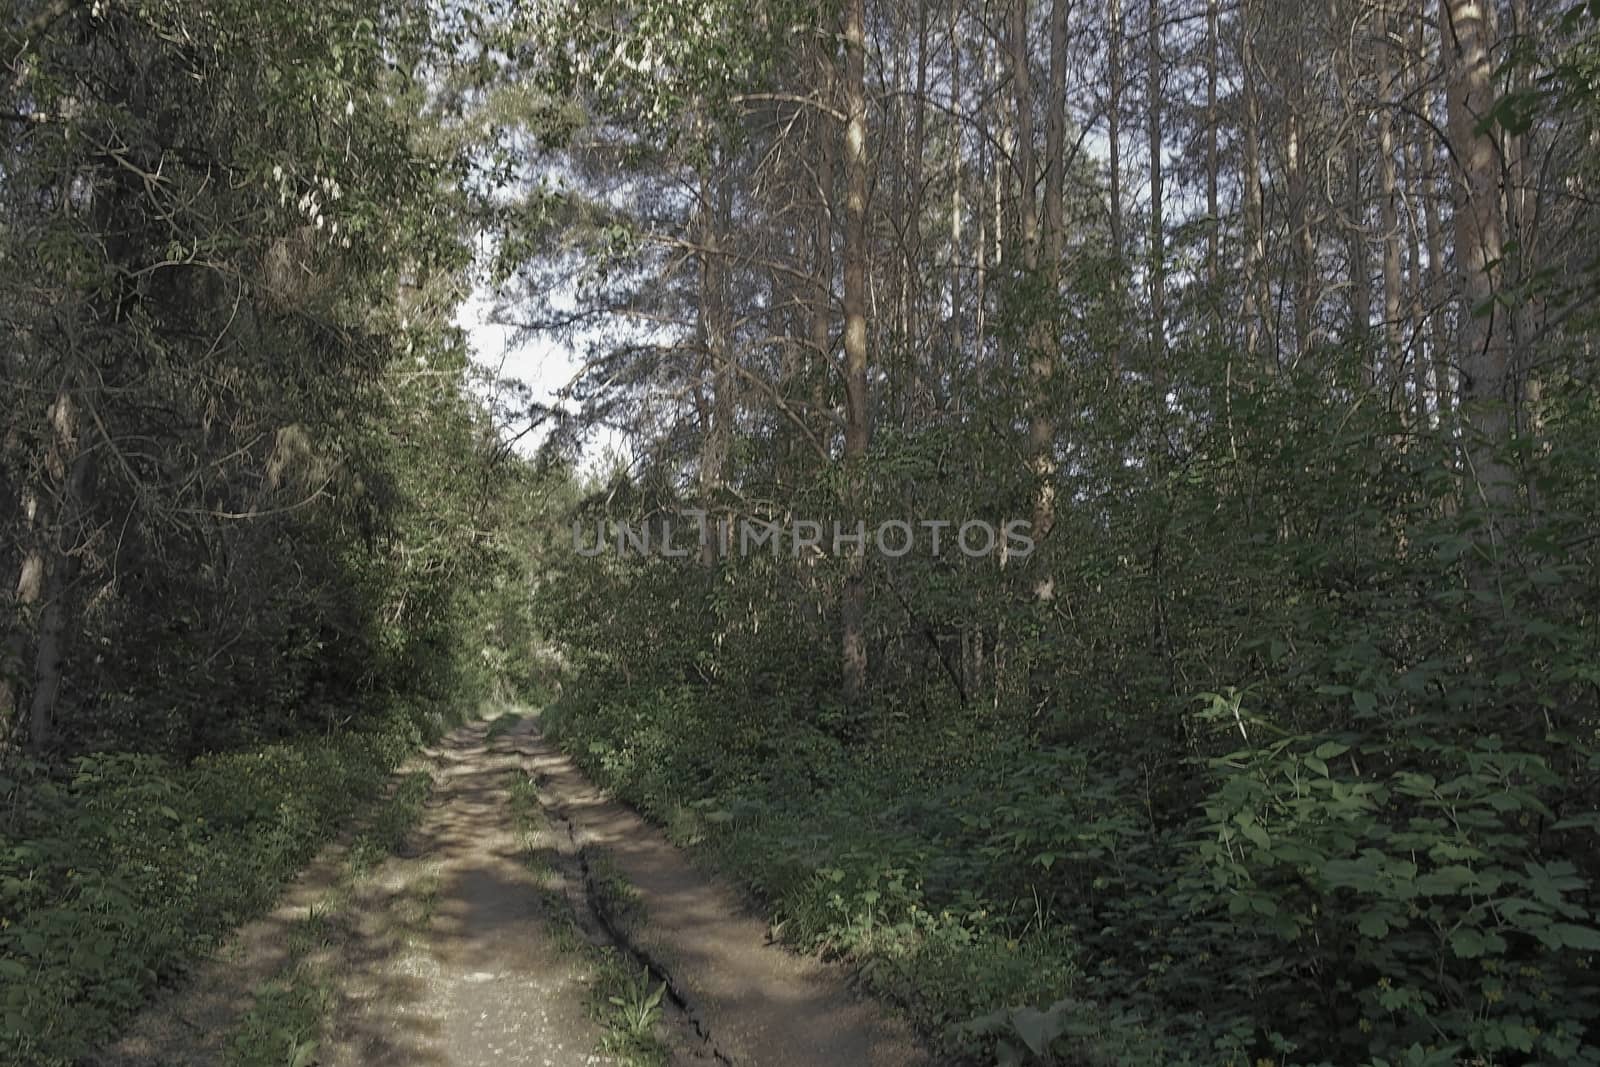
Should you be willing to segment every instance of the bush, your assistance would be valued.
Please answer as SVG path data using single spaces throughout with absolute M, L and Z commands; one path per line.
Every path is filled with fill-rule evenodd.
M 77 758 L 66 770 L 29 762 L 13 765 L 0 780 L 0 915 L 0 1018 L 0 1060 L 20 1065 L 66 1065 L 110 1038 L 160 983 L 174 979 L 236 926 L 271 903 L 279 889 L 360 806 L 373 798 L 397 764 L 422 738 L 417 716 L 396 713 L 374 728 L 206 757 L 181 767 L 155 756 L 107 753 Z
M 1515 751 L 1494 735 L 1447 743 L 1406 722 L 1365 737 L 1284 733 L 1233 700 L 1218 698 L 1209 712 L 1271 741 L 1194 763 L 1202 802 L 1168 826 L 1152 819 L 1146 790 L 1119 762 L 1093 749 L 990 740 L 987 757 L 953 761 L 924 734 L 849 751 L 807 724 L 750 707 L 735 717 L 715 687 L 577 689 L 551 716 L 558 739 L 603 783 L 709 853 L 766 902 L 783 937 L 800 947 L 851 958 L 869 985 L 899 1002 L 946 1053 L 976 1061 L 1289 1064 L 1600 1063 L 1591 1032 L 1600 998 L 1593 970 L 1600 916 L 1590 875 L 1569 858 L 1593 855 L 1594 812 L 1559 815 L 1570 786 L 1551 764 L 1595 766 L 1595 750 L 1568 738 L 1539 752 Z

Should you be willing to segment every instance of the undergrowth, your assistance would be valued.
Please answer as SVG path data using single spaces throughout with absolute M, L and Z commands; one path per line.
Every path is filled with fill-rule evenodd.
M 970 1062 L 1152 1064 L 1580 1064 L 1600 1062 L 1589 1030 L 1596 1016 L 1596 911 L 1591 885 L 1566 855 L 1594 837 L 1595 817 L 1567 799 L 1554 762 L 1595 770 L 1597 755 L 1577 738 L 1522 752 L 1492 736 L 1443 738 L 1410 728 L 1331 736 L 1294 733 L 1254 712 L 1235 695 L 1219 695 L 1193 719 L 1196 731 L 1244 730 L 1262 741 L 1194 762 L 1194 806 L 1154 819 L 1145 784 L 1128 765 L 1086 743 L 1058 746 L 988 734 L 980 716 L 965 729 L 887 731 L 849 747 L 781 710 L 749 705 L 731 717 L 726 700 L 708 686 L 610 687 L 576 690 L 545 718 L 549 730 L 590 774 L 739 879 L 766 904 L 778 934 L 795 947 L 849 959 L 870 987 L 901 1005 L 946 1055 Z
M 335 963 L 323 951 L 338 940 L 340 921 L 356 890 L 386 856 L 392 853 L 416 824 L 434 784 L 430 774 L 417 770 L 400 778 L 391 794 L 374 808 L 346 855 L 338 882 L 288 931 L 289 960 L 279 973 L 255 991 L 253 1003 L 227 1039 L 226 1067 L 310 1067 L 318 1061 L 318 1051 L 332 1004 Z M 424 927 L 431 918 L 437 884 L 425 881 L 406 918 L 411 929 Z
M 0 1062 L 27 1067 L 56 1067 L 74 1062 L 111 1038 L 158 985 L 174 981 L 241 923 L 268 907 L 284 884 L 348 819 L 376 796 L 402 758 L 443 724 L 432 711 L 407 708 L 371 728 L 270 745 L 251 751 L 203 757 L 184 767 L 155 756 L 109 753 L 77 758 L 65 770 L 32 763 L 12 764 L 0 778 L 0 1019 Z M 420 806 L 421 784 L 409 778 L 350 855 L 355 868 L 367 868 L 390 849 Z M 305 1004 L 298 993 L 282 1003 Z

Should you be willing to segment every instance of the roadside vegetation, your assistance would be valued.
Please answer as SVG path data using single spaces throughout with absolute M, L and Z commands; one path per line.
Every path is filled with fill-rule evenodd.
M 0 402 L 0 1061 L 21 1066 L 71 1064 L 114 1035 L 140 1005 L 270 903 L 283 882 L 373 799 L 406 754 L 526 672 L 525 505 L 544 481 L 501 449 L 492 414 L 474 396 L 465 340 L 451 320 L 471 258 L 458 144 L 428 106 L 424 69 L 446 76 L 448 47 L 426 12 L 391 4 L 214 2 L 96 3 L 23 0 L 0 11 Z
M 518 86 L 536 163 L 565 180 L 528 193 L 527 241 L 504 250 L 519 319 L 581 342 L 582 426 L 627 429 L 628 450 L 569 509 L 574 544 L 542 558 L 538 626 L 561 642 L 572 673 L 546 722 L 586 771 L 747 884 L 790 944 L 839 958 L 910 1014 L 943 1052 L 966 1062 L 1510 1067 L 1600 1063 L 1600 404 L 1595 363 L 1597 28 L 1594 5 L 1155 2 L 956 4 L 847 0 L 825 11 L 764 4 L 760 20 L 627 0 L 541 22 Z M 957 551 L 962 524 L 1027 525 L 1033 550 Z M 561 122 L 525 101 L 578 99 Z
M 373 809 L 360 814 L 364 825 L 347 850 L 337 882 L 288 932 L 288 959 L 278 974 L 253 991 L 253 1005 L 236 1023 L 226 1042 L 226 1067 L 309 1067 L 318 1062 L 318 1053 L 332 1010 L 334 980 L 341 963 L 338 953 L 339 931 L 354 896 L 381 861 L 394 852 L 417 822 L 434 784 L 428 771 L 414 771 L 397 780 Z M 437 886 L 424 882 L 408 889 L 409 916 L 394 916 L 420 930 L 430 922 Z M 397 902 L 390 901 L 389 908 L 398 912 Z
M 356 731 L 196 759 L 183 767 L 154 755 L 102 754 L 77 758 L 64 776 L 38 764 L 24 765 L 9 785 L 2 889 L 7 903 L 0 944 L 4 946 L 4 1058 L 9 1064 L 70 1063 L 110 1039 L 159 984 L 179 978 L 191 962 L 217 948 L 234 927 L 262 911 L 315 852 L 377 799 L 397 766 L 434 726 L 420 709 Z M 374 828 L 357 838 L 350 862 L 369 864 L 390 846 L 404 810 L 414 806 L 417 788 L 409 778 L 381 810 Z

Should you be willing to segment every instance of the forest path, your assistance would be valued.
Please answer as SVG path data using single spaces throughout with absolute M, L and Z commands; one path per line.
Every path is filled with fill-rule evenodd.
M 288 887 L 271 913 L 244 926 L 184 983 L 159 997 L 95 1063 L 101 1067 L 366 1067 L 477 1067 L 489 1064 L 578 1067 L 615 1061 L 594 1053 L 603 1031 L 586 1010 L 596 959 L 559 931 L 571 928 L 562 894 L 550 892 L 550 874 L 529 861 L 539 842 L 519 832 L 507 801 L 508 787 L 526 771 L 503 722 L 476 721 L 455 730 L 421 753 L 410 773 L 426 773 L 432 784 L 418 817 L 392 853 L 367 868 L 358 860 L 361 838 L 354 830 L 322 852 Z
M 245 926 L 183 986 L 168 992 L 93 1062 L 104 1067 L 294 1064 L 298 1067 L 485 1067 L 492 1064 L 566 1067 L 635 1062 L 598 1053 L 607 1031 L 587 1009 L 605 953 L 651 970 L 650 989 L 668 984 L 656 1030 L 673 1067 L 722 1063 L 751 1067 L 900 1067 L 927 1062 L 906 1027 L 848 991 L 840 970 L 769 944 L 767 925 L 747 912 L 732 889 L 710 878 L 632 811 L 606 798 L 540 734 L 532 716 L 511 715 L 458 728 L 422 755 L 433 786 L 419 818 L 394 853 L 364 870 L 352 862 L 349 842 L 329 847 L 300 875 L 271 914 Z M 534 811 L 513 802 L 519 782 Z
M 590 909 L 596 912 L 613 938 L 667 982 L 674 1002 L 719 1061 L 755 1067 L 907 1067 L 930 1062 L 904 1023 L 847 989 L 842 970 L 772 944 L 767 923 L 749 912 L 732 888 L 694 866 L 685 854 L 630 809 L 608 798 L 534 728 L 519 735 L 543 809 L 578 860 Z M 627 907 L 608 907 L 617 879 L 626 884 Z
M 508 786 L 524 770 L 514 742 L 493 723 L 477 722 L 451 733 L 435 752 L 435 792 L 422 819 L 399 852 L 376 871 L 368 898 L 352 908 L 353 933 L 339 959 L 328 1035 L 316 1061 L 326 1067 L 402 1064 L 424 1067 L 484 1067 L 494 1064 L 564 1067 L 613 1062 L 594 1053 L 601 1031 L 584 1009 L 593 972 L 592 960 L 563 946 L 556 931 L 566 919 L 562 897 L 549 895 L 549 872 L 529 863 L 531 843 L 522 839 L 507 801 Z

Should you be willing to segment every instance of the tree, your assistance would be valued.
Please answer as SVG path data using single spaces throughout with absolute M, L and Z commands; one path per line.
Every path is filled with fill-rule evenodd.
M 309 15 L 282 4 L 216 2 L 180 5 L 26 3 L 0 19 L 7 75 L 0 105 L 0 316 L 17 343 L 6 358 L 1 433 L 8 472 L 0 554 L 17 611 L 5 615 L 4 732 L 41 753 L 107 743 L 189 751 L 278 731 L 323 714 L 330 692 L 354 693 L 384 669 L 377 616 L 416 588 L 372 561 L 388 521 L 403 512 L 374 422 L 396 384 L 393 369 L 424 357 L 450 363 L 449 311 L 438 298 L 465 259 L 459 240 L 449 141 L 423 120 L 425 94 L 414 74 L 440 58 L 425 12 L 330 4 Z M 461 364 L 423 376 L 439 394 L 451 397 Z
M 1457 345 L 1460 356 L 1460 411 L 1468 437 L 1467 456 L 1473 496 L 1500 513 L 1510 508 L 1516 497 L 1515 477 L 1503 453 L 1510 436 L 1510 407 L 1516 400 L 1503 314 L 1495 301 L 1504 253 L 1497 145 L 1489 122 L 1495 99 L 1491 83 L 1490 12 L 1480 0 L 1441 0 L 1439 14 L 1446 64 L 1450 151 L 1455 171 L 1452 182 L 1455 229 L 1454 256 L 1460 297 Z
M 845 114 L 843 163 L 846 187 L 843 278 L 845 423 L 843 457 L 849 479 L 860 478 L 859 466 L 866 460 L 871 430 L 869 406 L 866 288 L 869 153 L 867 139 L 865 0 L 845 0 L 843 33 L 845 61 L 843 83 Z M 842 667 L 845 701 L 859 703 L 865 689 L 867 669 L 864 546 L 856 552 L 847 577 L 842 599 Z M 850 495 L 859 501 L 859 486 Z

